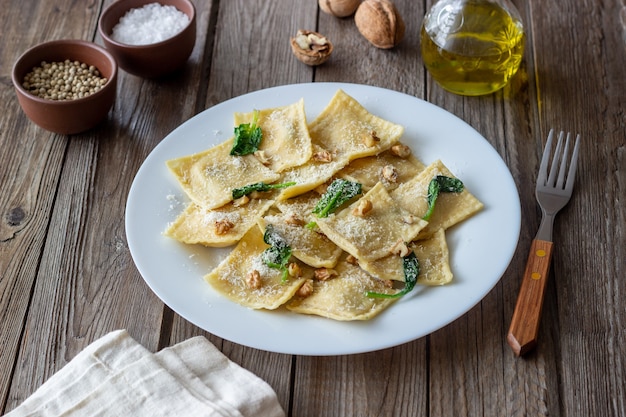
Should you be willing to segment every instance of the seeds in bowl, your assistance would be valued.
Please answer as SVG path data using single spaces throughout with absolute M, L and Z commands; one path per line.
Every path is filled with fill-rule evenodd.
M 41 98 L 60 101 L 67 100 L 73 100 L 86 97 L 100 90 L 106 83 L 108 79 L 102 76 L 99 71 L 95 66 L 67 59 L 66 60 L 57 62 L 50 62 L 42 61 L 41 64 L 25 75 L 22 86 L 32 94 Z
M 155 2 L 146 5 L 142 7 L 130 9 L 119 21 L 112 29 L 111 38 L 118 42 L 130 45 L 145 45 L 160 42 L 175 36 L 183 30 L 189 23 L 189 17 L 184 13 L 170 5 L 162 5 Z

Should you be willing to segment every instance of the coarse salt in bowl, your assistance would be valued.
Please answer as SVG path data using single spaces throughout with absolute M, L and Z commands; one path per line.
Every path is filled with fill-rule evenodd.
M 147 78 L 158 78 L 179 70 L 186 63 L 195 45 L 196 29 L 195 7 L 190 0 L 120 0 L 111 4 L 102 14 L 99 21 L 99 31 L 106 48 L 115 56 L 120 67 L 129 73 Z

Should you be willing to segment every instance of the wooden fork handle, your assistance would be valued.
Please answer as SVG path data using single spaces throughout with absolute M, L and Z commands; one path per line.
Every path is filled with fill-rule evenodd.
M 516 305 L 507 337 L 507 341 L 517 356 L 523 355 L 534 348 L 536 344 L 545 291 L 551 262 L 553 242 L 536 239 L 532 242 Z

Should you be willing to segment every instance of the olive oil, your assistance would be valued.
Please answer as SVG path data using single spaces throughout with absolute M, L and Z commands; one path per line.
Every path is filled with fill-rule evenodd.
M 441 0 L 434 5 L 424 18 L 421 31 L 421 46 L 423 62 L 434 79 L 445 89 L 457 94 L 472 96 L 488 94 L 501 89 L 518 70 L 523 56 L 524 44 L 524 31 L 520 17 L 512 4 L 501 1 L 475 0 Z

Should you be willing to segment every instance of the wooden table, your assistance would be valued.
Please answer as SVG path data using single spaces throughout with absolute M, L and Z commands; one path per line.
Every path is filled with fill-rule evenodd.
M 156 81 L 120 73 L 117 101 L 105 124 L 83 134 L 71 136 L 54 135 L 32 124 L 20 110 L 10 79 L 11 65 L 24 50 L 42 41 L 75 37 L 102 43 L 97 33 L 97 19 L 109 0 L 4 0 L 0 12 L 0 97 L 4 107 L 0 122 L 0 411 L 9 412 L 94 339 L 122 327 L 152 352 L 196 335 L 205 335 L 226 355 L 270 383 L 289 416 L 626 416 L 626 86 L 626 4 L 622 1 L 564 0 L 559 2 L 515 1 L 527 29 L 527 47 L 521 69 L 509 85 L 493 95 L 473 98 L 457 96 L 440 89 L 425 71 L 419 49 L 419 28 L 429 2 L 395 1 L 407 25 L 406 39 L 394 50 L 378 50 L 361 38 L 351 18 L 337 19 L 318 11 L 317 1 L 261 0 L 195 1 L 198 18 L 197 44 L 185 70 L 176 76 Z M 216 337 L 180 318 L 153 294 L 136 269 L 126 243 L 123 208 L 134 176 L 148 154 L 170 131 L 202 110 L 244 93 L 278 85 L 323 81 L 362 83 L 397 90 L 426 100 L 455 114 L 480 132 L 500 153 L 515 178 L 522 204 L 522 231 L 515 256 L 500 282 L 479 304 L 453 323 L 419 340 L 382 351 L 346 356 L 316 357 L 286 355 L 251 349 Z M 582 154 L 574 197 L 557 219 L 553 262 L 537 349 L 524 358 L 516 358 L 505 341 L 531 240 L 537 230 L 540 214 L 534 198 L 535 177 L 543 144 L 550 127 L 582 134 Z M 293 58 L 288 40 L 299 28 L 316 29 L 335 42 L 335 54 L 325 65 L 312 69 Z

